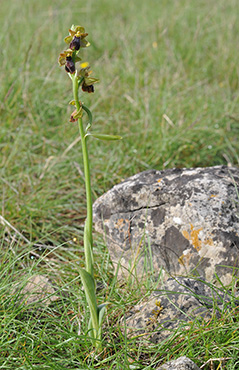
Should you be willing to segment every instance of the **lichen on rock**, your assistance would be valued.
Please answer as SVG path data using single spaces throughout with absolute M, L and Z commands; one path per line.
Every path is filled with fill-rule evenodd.
M 215 275 L 219 276 L 224 284 L 229 284 L 233 273 L 237 271 L 239 264 L 238 252 L 239 248 L 239 204 L 237 188 L 239 189 L 239 169 L 225 166 L 216 166 L 207 168 L 171 169 L 162 171 L 150 170 L 135 175 L 115 186 L 94 203 L 94 217 L 95 227 L 98 232 L 102 233 L 114 264 L 120 264 L 119 275 L 124 276 L 130 273 L 145 274 L 145 266 L 152 266 L 157 275 L 162 269 L 173 276 L 188 275 L 200 276 L 208 281 L 214 281 Z

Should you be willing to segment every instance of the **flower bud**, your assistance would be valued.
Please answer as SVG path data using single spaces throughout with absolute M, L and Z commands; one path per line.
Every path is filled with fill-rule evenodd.
M 71 122 L 75 122 L 80 118 L 82 117 L 83 113 L 82 105 L 78 111 L 77 110 L 76 108 L 72 114 L 71 113 L 70 119 L 69 121 Z
M 71 122 L 75 122 L 79 119 L 77 118 L 75 118 L 75 116 L 77 112 L 77 110 L 73 110 L 75 111 L 71 114 L 70 119 L 69 121 Z

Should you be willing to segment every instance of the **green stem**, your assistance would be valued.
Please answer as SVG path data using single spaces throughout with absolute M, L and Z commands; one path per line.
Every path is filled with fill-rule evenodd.
M 87 216 L 85 224 L 84 237 L 84 244 L 86 263 L 86 271 L 93 276 L 93 255 L 92 250 L 93 246 L 92 233 L 92 225 L 93 221 L 92 216 L 92 195 L 91 190 L 90 169 L 89 164 L 88 151 L 86 141 L 85 133 L 82 120 L 80 117 L 78 121 L 79 128 L 81 139 L 83 158 L 84 169 L 85 183 L 86 194 L 87 206 Z M 77 78 L 76 74 L 72 76 L 73 86 L 73 94 L 77 111 L 79 111 L 81 107 L 79 102 L 78 91 L 78 87 L 79 87 Z

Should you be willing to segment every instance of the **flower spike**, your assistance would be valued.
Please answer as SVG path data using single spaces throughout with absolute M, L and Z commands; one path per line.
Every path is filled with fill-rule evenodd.
M 88 327 L 88 331 L 92 342 L 96 350 L 101 352 L 102 348 L 102 323 L 107 303 L 98 306 L 96 295 L 96 286 L 94 274 L 93 246 L 93 219 L 92 196 L 90 173 L 89 159 L 87 147 L 88 137 L 92 137 L 101 140 L 120 140 L 122 137 L 115 135 L 107 135 L 100 133 L 96 133 L 89 131 L 92 126 L 92 114 L 90 110 L 79 98 L 80 88 L 83 92 L 94 93 L 94 86 L 99 80 L 91 76 L 92 72 L 88 62 L 81 63 L 79 69 L 76 69 L 75 63 L 81 60 L 78 56 L 81 52 L 82 47 L 86 47 L 90 45 L 86 38 L 87 34 L 84 27 L 73 25 L 69 30 L 69 35 L 63 40 L 69 45 L 67 50 L 60 53 L 58 60 L 59 66 L 64 66 L 72 82 L 73 99 L 69 104 L 74 106 L 74 110 L 71 114 L 69 121 L 78 123 L 82 150 L 86 196 L 87 212 L 84 229 L 84 239 L 85 268 L 81 267 L 79 268 L 81 279 L 90 313 L 90 319 Z M 84 124 L 83 115 L 87 114 L 88 123 Z

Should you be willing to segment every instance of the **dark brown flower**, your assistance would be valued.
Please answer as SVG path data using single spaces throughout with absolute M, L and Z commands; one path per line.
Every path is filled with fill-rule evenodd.
M 84 32 L 86 31 L 85 30 L 84 27 L 71 25 L 73 26 L 69 30 L 69 36 L 65 37 L 64 41 L 68 44 L 70 44 L 70 48 L 72 49 L 79 50 L 81 46 L 82 47 L 87 47 L 91 44 L 84 38 L 89 34 Z
M 94 86 L 93 84 L 89 85 L 86 84 L 85 81 L 81 84 L 83 85 L 81 86 L 83 91 L 85 92 L 92 93 L 94 92 Z
M 67 56 L 66 58 L 65 69 L 67 72 L 73 74 L 75 71 L 75 65 L 73 61 L 71 56 Z
M 69 46 L 70 50 L 71 49 L 79 50 L 81 46 L 81 37 L 74 36 L 74 37 Z

